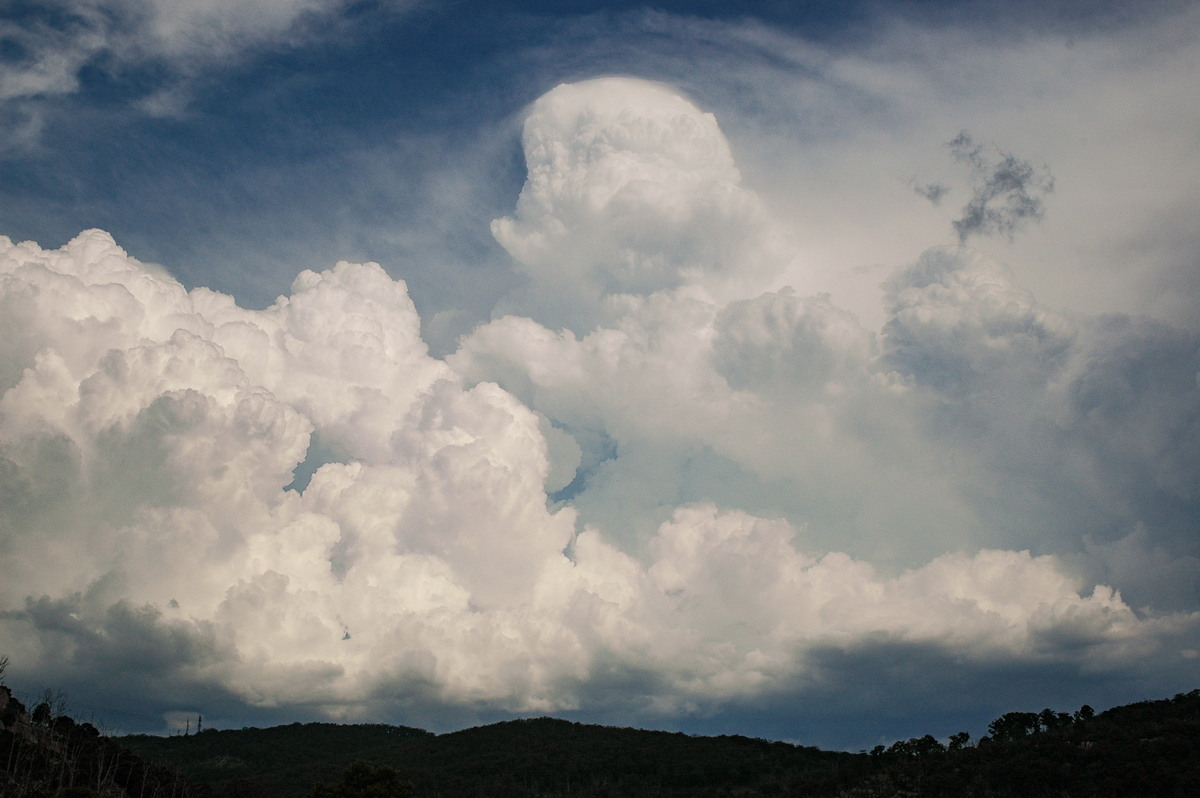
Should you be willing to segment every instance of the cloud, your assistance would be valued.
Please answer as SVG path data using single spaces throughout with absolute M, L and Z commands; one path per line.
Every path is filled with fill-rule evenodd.
M 938 248 L 925 251 L 917 263 L 893 275 L 884 286 L 891 317 L 883 329 L 887 361 L 904 374 L 946 393 L 980 393 L 981 384 L 992 380 L 1044 384 L 1060 370 L 1074 341 L 1074 327 L 1065 317 L 1037 303 L 1032 294 L 1016 285 L 1007 269 L 976 252 Z
M 798 297 L 793 289 L 785 288 L 778 292 L 764 294 L 754 299 L 733 302 L 723 308 L 717 319 L 713 354 L 716 368 L 735 389 L 749 389 L 761 393 L 791 393 L 794 399 L 797 392 L 824 389 L 833 381 L 853 381 L 860 377 L 874 353 L 875 341 L 851 313 L 832 304 L 828 296 Z
M 1197 623 L 1186 568 L 1164 570 L 1159 590 L 1127 602 L 1127 591 L 1167 557 L 1195 558 L 1190 443 L 1196 422 L 1195 336 L 1168 324 L 1127 317 L 1078 318 L 1041 303 L 1011 269 L 967 247 L 928 249 L 885 281 L 884 323 L 873 329 L 832 296 L 768 283 L 794 271 L 796 238 L 745 184 L 716 118 L 664 84 L 611 78 L 556 87 L 531 106 L 523 137 L 530 172 L 514 212 L 492 226 L 529 284 L 443 360 L 430 355 L 408 287 L 376 265 L 344 262 L 298 275 L 287 294 L 260 311 L 136 261 L 102 231 L 86 231 L 59 250 L 0 241 L 0 641 L 18 668 L 84 680 L 93 661 L 134 676 L 147 703 L 209 692 L 267 712 L 314 711 L 330 717 L 484 716 L 496 712 L 567 712 L 678 719 L 773 701 L 845 694 L 844 673 L 878 673 L 880 651 L 903 654 L 899 668 L 954 663 L 965 682 L 996 672 L 1099 673 L 1098 680 L 1175 678 L 1179 650 L 1196 648 Z M 930 677 L 894 700 L 916 707 L 942 676 Z
M 530 277 L 532 290 L 549 294 L 534 302 L 539 319 L 554 313 L 551 323 L 588 326 L 605 296 L 650 293 L 687 284 L 718 290 L 725 284 L 778 269 L 770 219 L 755 195 L 739 186 L 740 176 L 715 118 L 670 89 L 647 81 L 613 77 L 557 86 L 534 103 L 525 121 L 523 139 L 528 175 L 513 216 L 494 220 L 492 234 L 515 260 L 518 270 Z M 585 315 L 578 321 L 563 314 L 569 309 Z
M 19 12 L 0 22 L 0 39 L 9 54 L 0 76 L 0 129 L 9 134 L 1 152 L 35 149 L 46 121 L 61 111 L 60 100 L 80 91 L 85 69 L 112 79 L 144 70 L 132 106 L 153 116 L 178 116 L 187 108 L 189 81 L 239 62 L 248 55 L 267 49 L 292 46 L 311 39 L 317 29 L 327 36 L 348 4 L 346 0 L 269 0 L 251 4 L 222 0 L 49 0 L 45 3 L 27 4 Z M 413 4 L 400 0 L 382 3 L 383 13 L 404 12 Z
M 582 337 L 518 315 L 498 319 L 467 336 L 448 362 L 470 380 L 495 380 L 577 439 L 584 450 L 583 466 L 571 490 L 571 502 L 582 514 L 628 544 L 643 545 L 653 530 L 646 518 L 660 519 L 673 502 L 710 500 L 805 521 L 822 545 L 912 564 L 949 546 L 1004 544 L 1073 553 L 1085 535 L 1119 536 L 1160 513 L 1161 502 L 1107 477 L 1110 460 L 1098 445 L 1104 434 L 1073 424 L 1070 388 L 1087 359 L 1095 328 L 1039 301 L 1004 263 L 962 246 L 929 249 L 884 282 L 884 324 L 874 333 L 828 296 L 805 296 L 795 289 L 714 296 L 696 286 L 707 278 L 698 272 L 645 298 L 610 299 L 600 325 Z M 1188 507 L 1177 504 L 1171 525 L 1152 524 L 1158 536 L 1183 523 Z M 688 233 L 701 238 L 711 232 L 697 222 Z M 1178 353 L 1165 359 L 1191 374 Z M 576 156 L 562 143 L 563 160 Z
M 930 201 L 933 205 L 939 205 L 942 199 L 951 191 L 950 187 L 940 183 L 926 183 L 928 184 L 914 186 L 914 192 Z
M 1039 221 L 1044 215 L 1044 195 L 1053 192 L 1054 180 L 1047 167 L 1040 168 L 1009 153 L 999 152 L 999 161 L 994 164 L 984 156 L 985 148 L 977 143 L 965 131 L 947 144 L 955 161 L 969 166 L 973 193 L 972 198 L 963 208 L 963 215 L 952 223 L 962 244 L 973 236 L 997 234 L 1011 239 L 1018 228 L 1031 221 Z M 937 204 L 935 196 L 926 196 Z M 941 191 L 934 195 L 940 199 Z
M 1183 573 L 1197 555 L 1194 536 L 1195 519 L 1200 508 L 1200 496 L 1195 487 L 1200 471 L 1196 448 L 1200 426 L 1200 343 L 1195 335 L 1152 320 L 1109 315 L 1095 320 L 1081 364 L 1067 390 L 1065 419 L 1069 426 L 1069 445 L 1094 463 L 1093 478 L 1098 487 L 1095 503 L 1107 516 L 1108 523 L 1096 527 L 1088 540 L 1089 553 L 1095 555 L 1096 573 L 1138 572 L 1147 575 L 1129 582 L 1145 587 L 1135 594 L 1140 602 L 1179 607 L 1195 599 L 1195 580 Z M 1160 563 L 1156 577 L 1148 578 L 1151 563 Z
M 807 650 L 846 650 L 877 637 L 939 647 L 971 662 L 1088 658 L 1119 670 L 1154 643 L 1154 630 L 1105 586 L 1086 590 L 1057 559 L 1008 550 L 946 555 L 890 577 L 847 553 L 806 553 L 806 532 L 787 521 L 702 502 L 677 505 L 635 550 L 615 543 L 620 531 L 577 525 L 575 509 L 549 505 L 545 489 L 552 470 L 543 417 L 491 382 L 466 383 L 444 363 L 428 356 L 405 288 L 372 264 L 346 264 L 298 276 L 290 295 L 257 312 L 204 288 L 187 292 L 173 279 L 132 259 L 105 234 L 91 230 L 57 251 L 3 241 L 0 288 L 9 309 L 0 410 L 0 486 L 3 491 L 3 637 L 19 668 L 74 677 L 101 662 L 112 672 L 138 677 L 144 697 L 206 688 L 258 707 L 312 706 L 332 717 L 356 717 L 403 703 L 518 712 L 578 711 L 641 700 L 646 717 L 693 713 L 767 694 L 804 678 Z M 712 309 L 666 296 L 637 305 L 622 334 L 652 342 L 644 369 L 602 329 L 583 342 L 520 319 L 499 320 L 480 341 L 508 350 L 517 341 L 577 352 L 581 390 L 594 393 L 606 350 L 609 380 L 633 372 L 632 388 L 661 368 L 676 334 L 651 322 L 714 324 Z M 862 339 L 828 303 L 784 294 L 733 307 L 718 323 L 731 346 L 763 349 L 778 333 L 800 360 L 834 345 L 850 359 L 819 361 L 823 381 L 870 354 Z M 315 433 L 339 459 L 320 465 L 302 492 L 285 489 Z M 813 377 L 758 364 L 744 375 L 745 386 Z M 602 687 L 618 674 L 644 674 L 637 692 L 617 699 Z M 624 421 L 612 418 L 611 394 L 591 409 L 625 441 Z M 663 415 L 642 421 L 647 431 L 670 420 L 647 386 L 640 406 Z M 731 390 L 711 369 L 709 391 L 729 399 Z M 685 436 L 686 418 L 660 434 Z M 677 392 L 685 368 L 661 385 Z M 687 368 L 700 371 L 708 352 Z
M 1195 477 L 1200 477 L 1200 457 L 1196 454 L 1200 427 L 1200 337 L 1154 320 L 1114 316 L 1098 318 L 1083 368 L 1071 386 L 1071 407 L 1078 425 L 1097 435 L 1095 440 L 1106 448 L 1101 458 L 1114 465 L 1124 462 L 1130 478 L 1143 479 L 1157 491 L 1194 505 L 1200 498 Z
M 79 88 L 79 68 L 101 56 L 109 60 L 109 65 L 129 66 L 144 60 L 160 60 L 179 66 L 218 63 L 260 46 L 284 43 L 302 36 L 306 26 L 345 7 L 345 0 L 275 0 L 249 5 L 221 0 L 85 0 L 78 2 L 52 0 L 13 18 L 3 27 L 3 35 L 20 53 L 11 71 L 6 71 L 3 99 L 73 92 Z

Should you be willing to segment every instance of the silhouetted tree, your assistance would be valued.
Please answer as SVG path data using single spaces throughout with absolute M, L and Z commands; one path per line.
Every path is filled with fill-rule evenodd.
M 322 784 L 313 786 L 312 798 L 408 798 L 413 795 L 413 788 L 411 784 L 399 781 L 399 775 L 394 768 L 383 766 L 377 767 L 362 761 L 353 763 L 345 772 L 342 783 L 336 787 Z
M 1039 731 L 1040 727 L 1039 714 L 1030 712 L 1009 712 L 990 722 L 988 729 L 989 736 L 995 741 L 1002 742 L 1011 741 L 1019 739 Z
M 953 751 L 961 750 L 969 745 L 970 733 L 963 731 L 950 736 L 948 750 Z

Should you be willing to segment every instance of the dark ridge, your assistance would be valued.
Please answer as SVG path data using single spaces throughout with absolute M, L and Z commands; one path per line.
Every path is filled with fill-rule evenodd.
M 0 796 L 149 796 L 191 798 L 302 796 L 325 798 L 350 796 L 651 796 L 968 796 L 1073 797 L 1200 795 L 1200 689 L 1163 700 L 1140 702 L 1096 713 L 1086 705 L 1074 712 L 1010 712 L 997 718 L 977 743 L 961 732 L 943 743 L 928 734 L 856 755 L 739 736 L 710 737 L 584 724 L 546 717 L 503 722 L 440 735 L 413 728 L 375 724 L 298 723 L 264 729 L 214 730 L 168 737 L 137 735 L 107 739 L 89 724 L 78 724 L 60 711 L 62 702 L 47 698 L 30 712 L 0 685 Z

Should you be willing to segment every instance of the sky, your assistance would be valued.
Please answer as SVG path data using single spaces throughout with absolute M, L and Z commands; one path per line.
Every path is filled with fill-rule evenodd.
M 1200 6 L 1192 2 L 486 3 L 388 0 L 12 0 L 0 9 L 0 379 L 0 650 L 18 696 L 61 689 L 75 715 L 116 731 L 175 732 L 200 714 L 210 729 L 317 720 L 396 723 L 440 731 L 528 715 L 708 734 L 742 734 L 854 751 L 922 734 L 980 733 L 1003 711 L 1103 707 L 1187 691 L 1200 684 L 1200 139 Z

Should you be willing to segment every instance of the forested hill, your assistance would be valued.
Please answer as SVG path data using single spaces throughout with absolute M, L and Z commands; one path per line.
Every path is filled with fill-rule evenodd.
M 381 725 L 296 724 L 265 729 L 209 730 L 186 736 L 105 738 L 89 724 L 76 724 L 56 702 L 42 702 L 29 711 L 0 685 L 0 796 L 149 796 L 191 798 L 298 796 L 325 798 L 357 796 L 657 796 L 998 796 L 1200 796 L 1200 689 L 1163 700 L 1131 704 L 1096 714 L 1087 705 L 1074 712 L 1010 712 L 996 719 L 979 742 L 960 732 L 944 743 L 928 735 L 856 755 L 735 736 L 706 737 L 579 724 L 550 718 L 510 721 L 438 736 L 418 729 Z
M 215 731 L 169 738 L 137 736 L 120 739 L 143 759 L 177 768 L 192 781 L 208 785 L 213 796 L 308 796 L 315 782 L 334 784 L 319 795 L 512 796 L 710 796 L 723 795 L 858 796 L 1200 796 L 1200 689 L 1169 699 L 1132 704 L 1095 714 L 1086 706 L 1075 712 L 1010 712 L 996 719 L 978 743 L 959 733 L 945 744 L 928 735 L 856 755 L 735 736 L 707 737 L 580 724 L 546 718 L 510 721 L 438 736 L 411 728 L 370 725 L 295 724 L 276 728 Z M 359 785 L 336 786 L 354 761 L 370 764 L 354 772 Z
M 337 783 L 348 765 L 356 760 L 394 768 L 419 796 L 700 795 L 720 786 L 769 791 L 786 784 L 804 785 L 806 794 L 836 794 L 838 785 L 851 783 L 864 773 L 865 756 L 734 736 L 709 737 L 582 724 L 548 718 L 507 721 L 438 736 L 410 728 L 369 725 L 343 726 L 317 723 L 235 731 L 207 731 L 189 736 L 157 737 L 137 735 L 120 740 L 144 759 L 179 768 L 190 780 L 212 784 L 220 795 L 307 795 L 315 782 Z

